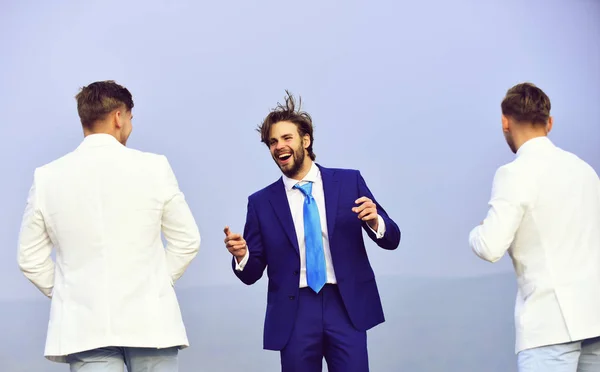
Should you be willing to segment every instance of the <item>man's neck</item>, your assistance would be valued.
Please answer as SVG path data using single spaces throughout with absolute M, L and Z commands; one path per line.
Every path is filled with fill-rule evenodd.
M 312 159 L 311 160 L 305 161 L 301 169 L 295 176 L 291 177 L 293 179 L 299 181 L 305 178 L 306 176 L 309 172 L 312 167 L 313 163 Z

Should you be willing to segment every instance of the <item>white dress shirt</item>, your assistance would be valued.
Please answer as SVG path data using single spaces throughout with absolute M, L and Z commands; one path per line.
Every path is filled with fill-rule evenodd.
M 471 248 L 479 257 L 490 262 L 497 262 L 507 251 L 511 257 L 517 278 L 518 288 L 515 308 L 516 352 L 531 348 L 600 336 L 600 182 L 596 173 L 589 165 L 574 155 L 557 147 L 546 137 L 539 137 L 528 141 L 519 148 L 514 161 L 499 168 L 494 178 L 489 210 L 484 222 L 470 232 L 469 241 Z
M 327 220 L 322 178 L 318 166 L 313 162 L 307 175 L 300 181 L 283 176 L 283 181 L 297 237 L 300 256 L 300 288 L 307 287 L 306 270 L 306 248 L 304 234 L 304 223 L 303 214 L 305 197 L 301 190 L 293 188 L 297 184 L 301 185 L 307 182 L 313 182 L 312 191 L 312 195 L 317 204 L 321 224 L 324 254 L 326 263 L 327 279 L 326 283 L 333 284 L 337 283 L 330 250 L 329 243 L 327 225 Z M 378 228 L 377 232 L 370 228 L 376 235 L 377 239 L 381 239 L 385 233 L 385 223 L 381 216 L 378 215 Z M 248 261 L 249 255 L 249 249 L 242 261 L 236 265 L 236 270 L 242 271 Z

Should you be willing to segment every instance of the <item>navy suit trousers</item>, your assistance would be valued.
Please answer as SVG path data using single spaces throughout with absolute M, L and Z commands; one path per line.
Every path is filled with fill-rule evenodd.
M 281 351 L 281 358 L 282 372 L 321 372 L 323 358 L 325 358 L 329 372 L 369 372 L 366 331 L 358 331 L 352 324 L 342 301 L 337 285 L 327 284 L 317 295 L 311 288 L 301 288 L 299 294 L 297 318 L 290 339 L 285 347 Z

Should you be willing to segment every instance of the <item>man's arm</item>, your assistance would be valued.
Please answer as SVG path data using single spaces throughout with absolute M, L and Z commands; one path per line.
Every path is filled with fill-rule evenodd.
M 369 189 L 362 175 L 358 171 L 358 186 L 359 194 L 370 199 L 375 203 L 379 220 L 376 233 L 366 222 L 363 222 L 363 228 L 371 239 L 380 247 L 387 250 L 393 250 L 398 247 L 401 239 L 401 232 L 398 226 L 388 215 L 382 206 L 378 203 Z
M 201 240 L 200 233 L 192 213 L 185 199 L 184 195 L 180 190 L 175 176 L 166 157 L 162 156 L 163 162 L 163 173 L 166 180 L 166 196 L 162 218 L 162 232 L 167 242 L 165 253 L 168 270 L 173 284 L 182 276 L 189 265 L 198 253 Z
M 243 234 L 246 245 L 246 254 L 238 264 L 236 257 L 233 257 L 232 264 L 233 270 L 236 276 L 245 284 L 250 285 L 259 280 L 262 276 L 266 267 L 266 260 L 264 254 L 260 226 L 252 203 L 249 199 L 248 204 L 246 221 Z
M 27 278 L 43 293 L 51 299 L 54 283 L 54 272 L 55 264 L 51 258 L 51 254 L 53 245 L 47 232 L 45 222 L 40 209 L 40 203 L 37 186 L 38 178 L 38 169 L 34 173 L 34 179 L 28 195 L 27 203 L 23 217 L 20 231 L 17 260 L 20 269 Z
M 523 185 L 519 185 L 519 179 L 513 170 L 506 166 L 499 168 L 494 177 L 492 192 L 487 215 L 483 222 L 472 230 L 469 235 L 469 243 L 473 251 L 481 258 L 492 263 L 500 260 L 510 246 L 518 229 L 525 211 L 522 204 Z

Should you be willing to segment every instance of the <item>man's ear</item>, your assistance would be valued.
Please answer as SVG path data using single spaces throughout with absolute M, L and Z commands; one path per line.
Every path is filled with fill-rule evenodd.
M 307 134 L 306 133 L 303 137 L 303 147 L 307 150 L 311 143 L 310 136 Z
M 113 117 L 114 125 L 117 127 L 115 128 L 121 129 L 123 125 L 123 112 L 120 110 L 115 110 L 112 115 L 113 115 Z
M 510 128 L 510 126 L 509 119 L 504 115 L 502 115 L 502 120 L 501 118 L 502 124 L 502 129 L 504 133 L 509 132 Z
M 548 122 L 546 126 L 546 132 L 549 134 L 552 129 L 553 125 L 553 118 L 551 115 L 548 120 Z

